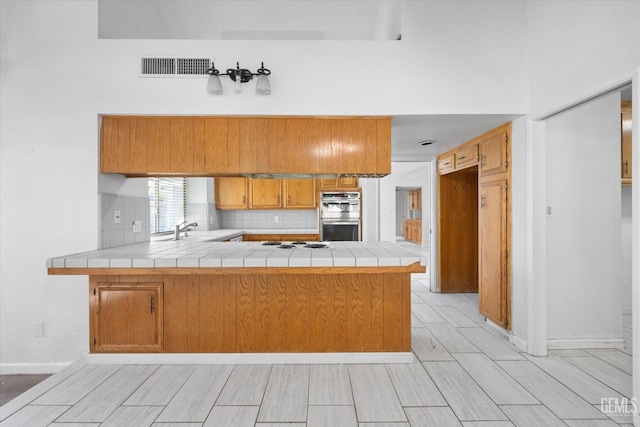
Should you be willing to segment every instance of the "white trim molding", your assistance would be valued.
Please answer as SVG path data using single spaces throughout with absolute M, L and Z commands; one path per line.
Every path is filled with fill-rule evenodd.
M 547 348 L 550 350 L 573 349 L 621 349 L 625 348 L 625 341 L 622 339 L 612 339 L 605 338 L 601 339 L 547 339 Z
M 54 374 L 61 371 L 68 366 L 75 362 L 70 360 L 69 362 L 49 363 L 4 363 L 0 364 L 0 375 L 10 375 L 27 374 L 31 375 L 44 374 Z
M 411 363 L 415 360 L 412 352 L 363 352 L 361 353 L 137 353 L 133 354 L 127 353 L 89 354 L 84 357 L 84 361 L 88 364 L 340 364 L 399 363 Z

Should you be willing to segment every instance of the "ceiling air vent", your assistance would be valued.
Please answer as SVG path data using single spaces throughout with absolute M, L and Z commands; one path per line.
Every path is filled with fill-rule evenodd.
M 206 71 L 210 66 L 210 59 L 206 58 L 187 58 L 165 57 L 140 57 L 140 77 L 173 77 L 196 76 L 207 75 Z

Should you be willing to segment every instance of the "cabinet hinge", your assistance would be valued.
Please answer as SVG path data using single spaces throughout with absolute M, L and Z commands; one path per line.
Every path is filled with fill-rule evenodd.
M 508 168 L 508 160 L 506 160 L 505 163 L 505 168 Z
M 93 293 L 94 297 L 96 294 L 96 290 L 94 287 Z
M 509 141 L 509 135 L 505 133 L 505 142 L 508 143 Z
M 96 338 L 94 338 L 93 342 L 94 346 L 95 346 L 97 342 Z
M 508 258 L 509 254 L 508 251 L 505 251 L 505 258 Z
M 509 189 L 508 184 L 509 183 L 505 183 L 505 190 L 508 190 Z

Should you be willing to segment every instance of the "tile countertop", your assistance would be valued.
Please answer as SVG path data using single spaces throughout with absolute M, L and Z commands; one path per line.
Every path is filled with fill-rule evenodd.
M 197 237 L 193 236 L 183 240 L 155 241 L 135 244 L 100 250 L 91 251 L 47 259 L 47 268 L 209 268 L 242 267 L 378 267 L 407 266 L 417 263 L 426 267 L 426 259 L 397 245 L 387 242 L 326 242 L 330 247 L 314 249 L 297 246 L 293 249 L 284 249 L 273 246 L 265 246 L 258 242 L 225 242 L 213 241 L 210 233 L 206 239 L 203 233 Z
M 246 234 L 319 234 L 319 229 L 217 229 L 219 230 L 203 231 L 197 231 L 187 232 L 187 240 L 201 239 L 205 239 L 208 241 L 223 241 Z M 151 242 L 165 241 L 173 241 L 173 233 L 168 234 L 156 237 L 152 237 Z

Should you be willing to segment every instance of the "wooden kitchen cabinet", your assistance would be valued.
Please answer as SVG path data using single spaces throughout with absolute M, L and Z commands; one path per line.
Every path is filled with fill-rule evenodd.
M 403 236 L 406 240 L 411 241 L 415 243 L 422 244 L 422 220 L 408 219 L 403 220 Z
M 632 182 L 632 102 L 622 102 L 621 115 L 621 170 L 622 186 L 631 186 Z
M 440 175 L 446 174 L 454 171 L 455 169 L 454 154 L 450 154 L 448 155 L 438 156 L 438 171 Z
M 289 209 L 315 209 L 317 206 L 317 202 L 316 179 L 283 179 L 284 208 Z
M 506 173 L 508 169 L 508 152 L 507 147 L 509 140 L 509 130 L 502 128 L 496 130 L 485 135 L 478 144 L 479 156 L 479 172 L 480 176 L 486 176 L 492 174 Z
M 440 292 L 479 292 L 479 313 L 507 330 L 511 327 L 511 260 L 509 254 L 511 248 L 510 169 L 510 151 L 511 123 L 505 123 L 439 156 L 437 162 L 450 161 L 454 166 L 447 173 L 440 172 L 438 178 L 438 249 L 439 285 Z M 473 156 L 475 146 L 480 160 L 466 162 L 469 155 Z
M 217 177 L 215 180 L 215 199 L 218 210 L 238 210 L 247 209 L 248 205 L 248 179 L 241 177 Z
M 320 235 L 318 234 L 244 234 L 243 237 L 243 241 L 279 241 L 286 242 L 303 241 L 307 242 L 312 241 L 319 241 Z
M 295 117 L 277 116 L 243 117 L 159 116 L 105 116 L 101 116 L 100 140 L 100 172 L 105 173 L 117 173 L 129 176 L 162 176 L 179 174 L 185 176 L 227 176 L 264 173 L 285 174 L 318 174 L 329 173 L 364 176 L 384 176 L 390 173 L 391 161 L 391 121 L 389 117 Z
M 421 190 L 413 190 L 409 192 L 409 209 L 414 210 L 422 210 Z
M 283 207 L 282 187 L 283 187 L 281 180 L 273 179 L 249 179 L 250 195 L 249 209 L 275 209 Z
M 332 191 L 338 189 L 346 189 L 350 190 L 359 188 L 359 183 L 358 178 L 350 177 L 338 177 L 340 178 L 321 179 L 319 184 L 320 190 L 328 190 Z
M 478 164 L 479 155 L 478 152 L 478 144 L 465 144 L 460 148 L 456 150 L 454 154 L 455 158 L 455 166 L 456 170 L 458 170 L 473 166 Z
M 163 350 L 163 284 L 151 282 L 146 283 L 106 282 L 93 279 L 90 283 L 90 329 L 91 337 L 90 344 L 91 352 L 159 352 Z
M 479 241 L 479 312 L 503 328 L 508 328 L 509 298 L 509 227 L 508 190 L 507 177 L 503 175 L 484 177 L 479 180 L 479 225 L 478 229 Z

